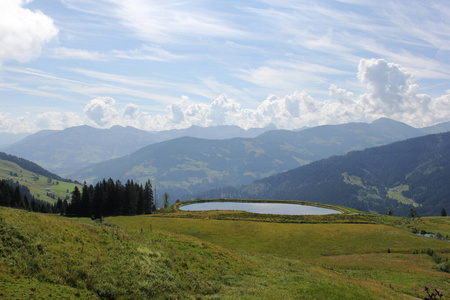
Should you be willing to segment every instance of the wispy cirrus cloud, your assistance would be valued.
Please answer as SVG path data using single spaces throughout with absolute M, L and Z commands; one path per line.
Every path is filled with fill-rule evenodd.
M 58 47 L 51 49 L 49 56 L 56 59 L 72 59 L 94 61 L 111 61 L 117 59 L 142 60 L 147 61 L 166 61 L 164 62 L 180 60 L 185 56 L 173 54 L 165 50 L 160 47 L 144 45 L 144 46 L 135 49 L 123 50 L 110 50 L 105 52 L 101 52 L 93 50 L 78 49 L 62 47 Z
M 102 0 L 98 1 L 88 0 L 63 0 L 64 3 L 73 9 L 77 9 L 89 14 L 96 14 L 113 18 L 117 20 L 139 38 L 150 43 L 190 43 L 195 39 L 197 43 L 201 38 L 216 37 L 223 38 L 232 37 L 234 38 L 247 36 L 244 30 L 234 23 L 231 16 L 227 17 L 224 13 L 209 9 L 203 5 L 202 1 L 172 1 L 168 2 L 156 1 L 132 0 L 127 1 L 113 0 Z
M 417 70 L 417 76 L 421 78 L 436 78 L 443 75 L 447 76 L 450 70 L 450 61 L 445 58 L 445 54 L 439 55 L 439 51 L 446 53 L 447 57 L 450 43 L 450 8 L 444 1 L 431 1 L 427 2 L 419 1 L 397 2 L 355 1 L 340 1 L 346 3 L 350 6 L 345 9 L 324 1 L 316 1 L 312 3 L 307 1 L 270 1 L 260 0 L 268 6 L 261 8 L 247 7 L 248 12 L 269 23 L 274 34 L 270 36 L 273 42 L 289 44 L 306 58 L 310 57 L 320 62 L 320 56 L 335 57 L 335 63 L 341 64 L 346 63 L 348 67 L 365 57 L 382 57 Z M 323 54 L 312 54 L 304 51 L 315 51 Z M 437 55 L 430 55 L 430 51 L 434 51 Z M 446 63 L 443 70 L 442 62 Z M 409 50 L 414 47 L 414 51 Z

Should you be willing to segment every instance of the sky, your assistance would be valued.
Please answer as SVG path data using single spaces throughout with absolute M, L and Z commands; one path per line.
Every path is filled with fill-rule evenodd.
M 295 0 L 215 1 L 190 0 L 178 1 L 126 0 L 0 0 L 0 132 L 16 133 L 65 128 L 84 124 L 99 128 L 109 128 L 114 125 L 130 126 L 151 131 L 186 128 L 192 126 L 237 125 L 246 129 L 274 124 L 279 128 L 288 129 L 354 122 L 370 122 L 384 116 L 418 127 L 425 127 L 450 120 L 450 1 L 444 0 L 374 1 L 370 0 L 312 1 Z

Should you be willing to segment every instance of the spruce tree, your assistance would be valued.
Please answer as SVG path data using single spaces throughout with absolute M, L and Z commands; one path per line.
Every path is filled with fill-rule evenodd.
M 152 185 L 151 184 L 150 180 L 149 180 L 145 183 L 144 190 L 144 213 L 146 214 L 150 214 L 151 212 L 156 210 L 154 202 Z

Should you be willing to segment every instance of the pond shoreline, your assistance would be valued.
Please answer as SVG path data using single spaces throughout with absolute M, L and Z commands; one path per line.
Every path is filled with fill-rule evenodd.
M 175 208 L 179 211 L 189 212 L 196 211 L 242 211 L 259 214 L 284 215 L 322 215 L 341 214 L 345 212 L 338 207 L 329 205 L 300 201 L 280 200 L 256 200 L 234 199 L 214 199 L 204 200 L 202 199 L 178 203 Z M 190 205 L 190 209 L 185 208 Z

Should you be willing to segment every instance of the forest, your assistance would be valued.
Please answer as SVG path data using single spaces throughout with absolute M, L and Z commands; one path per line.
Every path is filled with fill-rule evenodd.
M 10 180 L 0 180 L 0 206 L 12 207 L 36 212 L 49 213 L 58 213 L 70 217 L 90 217 L 93 219 L 98 219 L 109 216 L 150 214 L 156 210 L 151 183 L 149 179 L 144 185 L 136 183 L 129 179 L 124 185 L 118 179 L 115 183 L 112 179 L 106 180 L 105 179 L 94 186 L 84 183 L 81 191 L 77 186 L 72 193 L 71 201 L 58 199 L 53 205 L 49 203 L 36 199 L 31 194 L 26 186 L 22 186 Z

